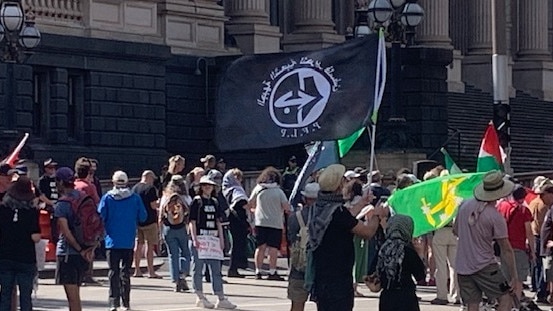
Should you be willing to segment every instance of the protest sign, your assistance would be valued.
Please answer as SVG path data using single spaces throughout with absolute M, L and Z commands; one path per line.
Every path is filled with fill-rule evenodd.
M 218 237 L 210 236 L 205 236 L 201 235 L 197 236 L 198 248 L 197 247 L 198 255 L 198 259 L 208 259 L 223 260 L 224 256 L 223 252 L 221 248 L 220 241 Z

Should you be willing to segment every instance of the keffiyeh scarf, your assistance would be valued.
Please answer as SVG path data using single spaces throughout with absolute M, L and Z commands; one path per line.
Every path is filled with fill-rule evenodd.
M 408 216 L 398 214 L 390 218 L 386 234 L 386 240 L 379 251 L 377 269 L 378 275 L 385 276 L 386 280 L 382 280 L 382 288 L 389 289 L 400 282 L 402 270 L 402 265 L 405 255 L 405 246 L 411 243 L 414 227 L 412 218 Z

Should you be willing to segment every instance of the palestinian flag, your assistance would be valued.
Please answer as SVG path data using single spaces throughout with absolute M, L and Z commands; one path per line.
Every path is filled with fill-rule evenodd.
M 450 175 L 432 179 L 396 191 L 388 200 L 390 207 L 395 214 L 409 215 L 414 220 L 414 238 L 445 226 L 451 222 L 457 213 L 457 208 L 463 200 L 473 196 L 473 190 L 482 180 L 485 173 L 471 173 L 465 174 Z
M 492 122 L 490 121 L 485 133 L 484 137 L 482 141 L 477 162 L 477 172 L 487 172 L 493 170 L 503 170 L 503 165 L 502 154 L 497 133 Z

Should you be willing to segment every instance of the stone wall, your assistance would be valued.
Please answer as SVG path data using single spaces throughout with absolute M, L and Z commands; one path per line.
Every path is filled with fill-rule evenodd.
M 16 65 L 14 72 L 16 83 L 16 131 L 33 133 L 27 145 L 32 149 L 31 156 L 39 162 L 48 157 L 53 157 L 62 164 L 72 166 L 76 158 L 83 155 L 97 158 L 100 162 L 100 174 L 109 175 L 114 168 L 123 168 L 133 175 L 139 174 L 142 169 L 149 168 L 157 170 L 166 159 L 166 102 L 165 63 L 171 56 L 168 47 L 149 44 L 140 44 L 45 34 L 38 50 L 24 65 Z M 5 66 L 0 68 L 1 77 L 6 75 Z M 41 111 L 36 110 L 35 101 L 40 101 Z M 5 129 L 11 130 L 3 124 Z

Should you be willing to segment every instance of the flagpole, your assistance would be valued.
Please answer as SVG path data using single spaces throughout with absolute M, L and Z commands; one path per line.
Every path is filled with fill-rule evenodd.
M 376 76 L 375 80 L 374 97 L 374 105 L 373 112 L 371 118 L 371 130 L 367 125 L 367 128 L 370 132 L 371 139 L 370 144 L 370 151 L 369 174 L 373 171 L 374 167 L 375 157 L 376 129 L 376 125 L 378 116 L 378 112 L 382 99 L 384 93 L 386 78 L 386 69 L 387 65 L 386 60 L 386 51 L 384 35 L 384 29 L 381 27 L 379 30 L 379 40 L 377 58 Z
M 8 157 L 8 158 L 2 161 L 3 163 L 7 163 L 11 165 L 14 165 L 14 163 L 13 163 L 18 156 L 19 153 L 25 144 L 29 136 L 29 133 L 25 133 L 24 137 L 22 139 L 15 149 L 14 150 Z
M 314 145 L 311 147 L 312 152 L 308 153 L 308 157 L 303 166 L 297 178 L 292 191 L 289 198 L 288 197 L 290 205 L 291 203 L 291 208 L 294 212 L 295 210 L 296 205 L 295 203 L 297 202 L 293 202 L 297 195 L 300 190 L 301 182 L 304 176 L 309 165 L 317 153 L 319 152 L 323 145 L 322 141 L 316 141 Z

